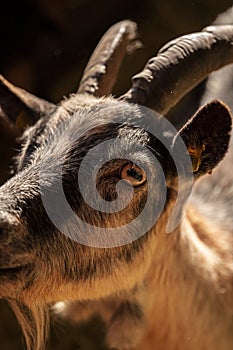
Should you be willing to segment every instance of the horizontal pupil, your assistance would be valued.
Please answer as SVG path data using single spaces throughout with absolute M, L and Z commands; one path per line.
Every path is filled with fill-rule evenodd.
M 135 178 L 136 180 L 141 181 L 143 177 L 142 175 L 137 172 L 134 168 L 131 168 L 127 170 L 127 174 L 130 176 Z

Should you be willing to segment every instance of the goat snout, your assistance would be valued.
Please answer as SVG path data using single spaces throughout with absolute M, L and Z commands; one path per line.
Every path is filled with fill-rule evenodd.
M 8 222 L 6 223 L 7 222 L 4 222 L 0 223 L 0 244 L 7 242 L 8 240 L 10 228 L 10 226 Z
M 14 236 L 19 237 L 20 234 L 20 232 L 22 237 L 23 229 L 22 225 L 20 222 L 15 216 L 7 212 L 0 211 L 0 243 L 7 241 L 10 236 Z
M 30 247 L 30 243 L 26 236 L 26 231 L 24 226 L 19 219 L 12 214 L 6 212 L 0 211 L 0 282 L 0 297 L 3 290 L 4 283 L 14 280 L 24 271 L 28 271 L 32 263 L 32 253 Z

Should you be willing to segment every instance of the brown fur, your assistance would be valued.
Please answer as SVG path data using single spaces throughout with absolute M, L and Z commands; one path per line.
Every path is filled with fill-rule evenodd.
M 216 232 L 216 229 L 211 230 L 211 224 L 205 227 L 202 216 L 190 211 L 188 217 L 193 217 L 191 222 L 186 219 L 182 222 L 183 231 L 177 233 L 177 237 L 167 237 L 166 241 L 170 240 L 170 247 L 164 242 L 168 250 L 162 252 L 160 259 L 155 258 L 155 264 L 152 265 L 148 278 L 149 293 L 154 302 L 147 315 L 148 325 L 147 331 L 141 342 L 135 349 L 154 349 L 158 350 L 191 349 L 217 349 L 230 350 L 233 343 L 232 327 L 233 289 L 232 238 L 220 231 Z M 216 241 L 211 237 L 215 235 Z M 196 232 L 197 224 L 199 228 Z M 202 230 L 200 234 L 200 225 Z

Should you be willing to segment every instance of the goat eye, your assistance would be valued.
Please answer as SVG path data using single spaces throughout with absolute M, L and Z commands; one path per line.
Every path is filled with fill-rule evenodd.
M 121 178 L 129 182 L 134 186 L 138 186 L 143 184 L 146 180 L 146 174 L 144 170 L 138 166 L 134 164 L 126 164 L 121 171 Z

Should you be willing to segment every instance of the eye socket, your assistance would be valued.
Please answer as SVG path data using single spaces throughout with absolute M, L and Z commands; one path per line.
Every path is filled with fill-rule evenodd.
M 138 166 L 134 164 L 128 164 L 124 166 L 121 171 L 121 177 L 124 181 L 125 180 L 131 184 L 135 187 L 144 184 L 147 178 L 146 176 L 146 172 L 141 168 Z

